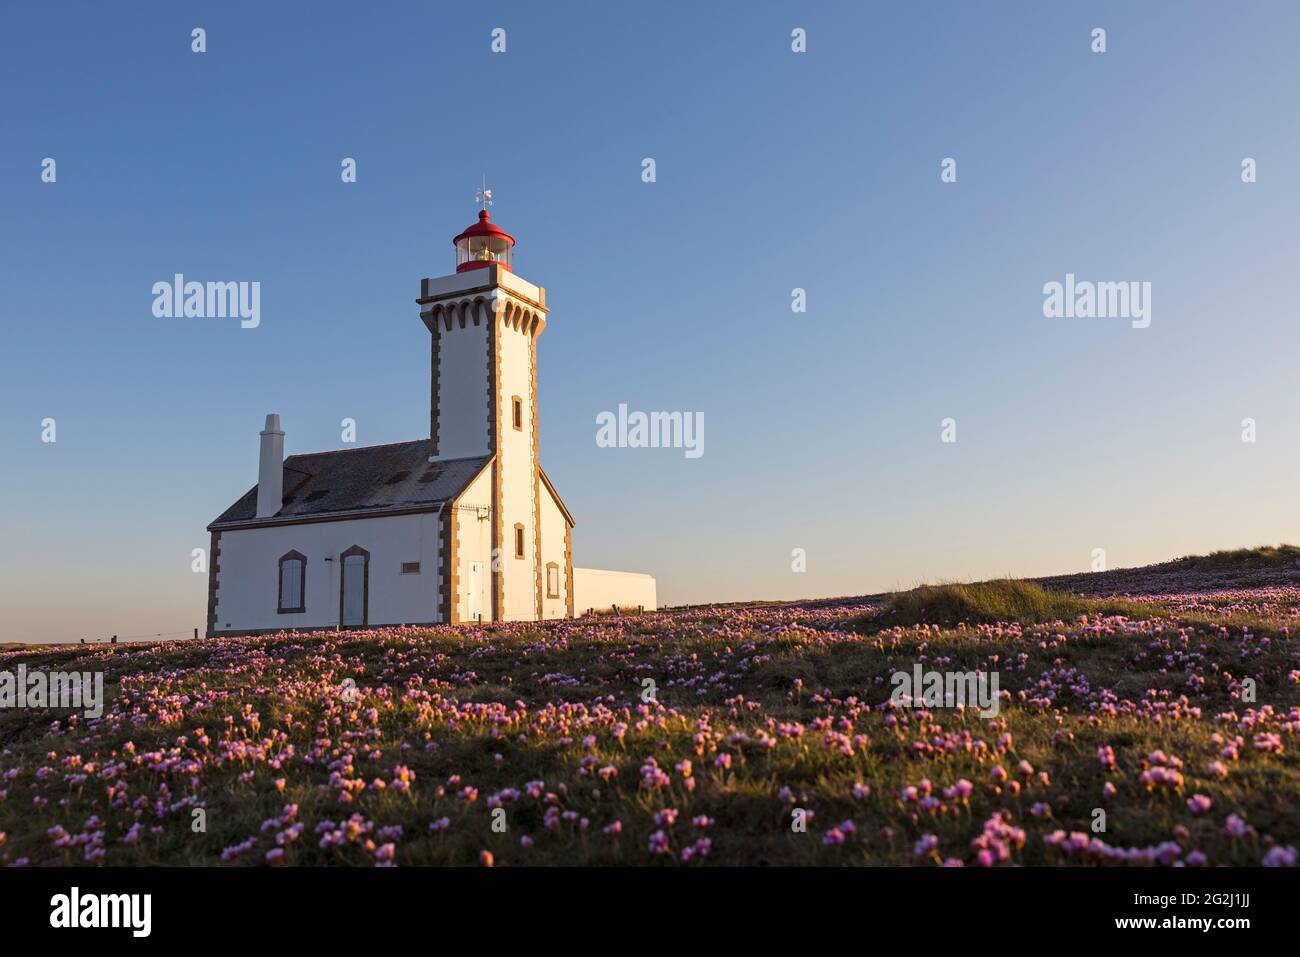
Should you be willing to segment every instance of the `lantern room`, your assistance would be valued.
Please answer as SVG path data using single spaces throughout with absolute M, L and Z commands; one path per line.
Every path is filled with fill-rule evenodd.
M 479 212 L 478 221 L 456 237 L 453 242 L 456 248 L 456 270 L 459 273 L 496 264 L 511 272 L 511 252 L 515 242 L 514 238 L 490 221 L 490 213 L 485 209 Z

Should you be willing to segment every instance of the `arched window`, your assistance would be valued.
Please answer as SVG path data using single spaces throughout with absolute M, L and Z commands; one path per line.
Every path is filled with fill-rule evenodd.
M 368 622 L 368 570 L 370 554 L 366 549 L 354 545 L 340 554 L 341 577 L 340 590 L 340 610 L 339 621 L 342 626 L 366 626 Z
M 279 558 L 278 573 L 278 614 L 305 613 L 305 581 L 306 557 L 294 549 Z

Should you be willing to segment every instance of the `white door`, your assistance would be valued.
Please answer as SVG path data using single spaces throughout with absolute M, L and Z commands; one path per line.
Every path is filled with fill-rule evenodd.
M 480 562 L 470 562 L 466 593 L 468 614 L 468 621 L 475 621 L 484 615 L 484 565 Z
M 365 624 L 366 612 L 366 577 L 367 565 L 366 558 L 361 555 L 349 555 L 344 558 L 342 564 L 342 594 L 341 625 L 346 626 L 357 626 Z

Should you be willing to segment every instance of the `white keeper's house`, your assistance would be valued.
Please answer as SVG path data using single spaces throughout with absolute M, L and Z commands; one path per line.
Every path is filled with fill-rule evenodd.
M 211 523 L 207 633 L 215 637 L 295 629 L 557 619 L 592 609 L 656 607 L 655 579 L 651 576 L 572 567 L 572 516 L 539 463 L 536 345 L 548 319 L 545 290 L 514 275 L 511 264 L 514 239 L 494 223 L 485 207 L 476 223 L 455 238 L 456 272 L 420 282 L 419 313 L 431 336 L 430 438 L 394 444 L 285 456 L 280 416 L 269 414 L 261 437 L 258 483 Z

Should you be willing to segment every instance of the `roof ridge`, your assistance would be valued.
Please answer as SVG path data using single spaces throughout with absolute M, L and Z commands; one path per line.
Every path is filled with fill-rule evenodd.
M 309 452 L 294 453 L 286 457 L 286 461 L 302 456 L 334 454 L 348 452 L 366 451 L 394 447 L 402 445 L 413 445 L 431 442 L 428 438 L 387 443 L 382 443 L 374 445 Z

